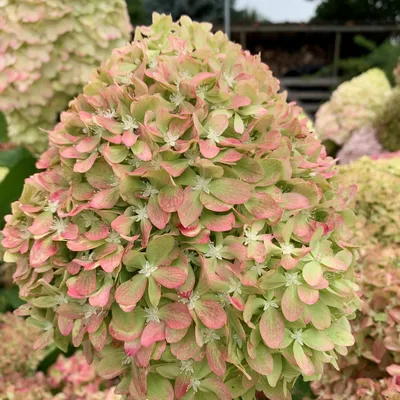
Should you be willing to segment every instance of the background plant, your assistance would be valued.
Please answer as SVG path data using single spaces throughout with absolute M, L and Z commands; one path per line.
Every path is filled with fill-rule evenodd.
M 23 144 L 40 153 L 46 146 L 48 136 L 42 131 L 52 127 L 57 120 L 58 115 L 81 89 L 84 82 L 88 80 L 92 69 L 110 54 L 112 48 L 121 45 L 129 39 L 130 27 L 124 0 L 98 1 L 72 1 L 67 4 L 61 1 L 27 1 L 5 0 L 0 5 L 0 25 L 2 33 L 2 42 L 0 48 L 0 109 L 4 112 L 8 122 L 8 135 L 15 144 Z

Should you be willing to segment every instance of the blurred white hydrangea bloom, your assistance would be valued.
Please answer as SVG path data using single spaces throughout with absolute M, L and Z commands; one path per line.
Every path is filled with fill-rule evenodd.
M 58 115 L 75 95 L 81 91 L 83 84 L 87 82 L 93 69 L 109 56 L 113 48 L 120 46 L 129 40 L 131 28 L 125 2 L 123 0 L 0 0 L 0 109 L 6 116 L 9 128 L 10 139 L 17 144 L 23 144 L 40 153 L 46 146 L 48 135 L 40 130 L 53 127 Z

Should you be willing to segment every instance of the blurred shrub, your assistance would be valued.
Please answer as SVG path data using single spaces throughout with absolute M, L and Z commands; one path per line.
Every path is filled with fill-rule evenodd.
M 126 7 L 124 0 L 71 0 L 67 2 L 60 0 L 49 1 L 45 0 L 2 0 L 0 4 L 0 27 L 2 34 L 0 46 L 0 108 L 5 114 L 8 121 L 10 140 L 17 144 L 24 144 L 38 152 L 42 151 L 46 146 L 48 135 L 39 129 L 50 129 L 56 121 L 58 115 L 67 105 L 69 100 L 81 90 L 82 86 L 89 78 L 92 69 L 108 56 L 113 48 L 124 44 L 129 38 L 130 27 Z
M 400 86 L 396 86 L 392 91 L 383 109 L 378 116 L 378 122 L 377 120 L 378 130 L 377 137 L 384 148 L 390 151 L 396 151 L 400 150 Z

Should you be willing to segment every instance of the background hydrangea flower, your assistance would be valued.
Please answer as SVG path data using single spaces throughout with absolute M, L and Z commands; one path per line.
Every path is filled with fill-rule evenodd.
M 108 56 L 113 48 L 122 45 L 129 40 L 130 25 L 124 0 L 91 0 L 86 1 L 72 0 L 67 3 L 60 0 L 51 1 L 43 0 L 5 0 L 0 3 L 0 30 L 2 39 L 0 47 L 0 109 L 5 113 L 8 124 L 8 134 L 14 143 L 27 145 L 37 151 L 42 151 L 47 143 L 47 135 L 39 129 L 51 129 L 56 121 L 58 115 L 88 80 L 92 69 Z
M 357 219 L 355 233 L 361 236 L 361 240 L 368 239 L 370 243 L 391 244 L 400 243 L 400 212 L 399 208 L 400 194 L 400 157 L 382 158 L 374 160 L 368 157 L 364 157 L 346 166 L 341 167 L 340 171 L 343 184 L 357 184 L 358 192 L 352 205 L 357 213 Z
M 59 356 L 56 362 L 49 369 L 46 373 L 29 371 L 19 372 L 14 371 L 4 376 L 0 375 L 0 395 L 3 400 L 46 400 L 50 399 L 65 400 L 117 400 L 122 397 L 114 393 L 114 387 L 110 387 L 110 382 L 106 382 L 97 376 L 94 366 L 88 365 L 83 353 L 79 351 L 69 358 L 63 356 Z M 8 343 L 13 347 L 14 343 Z
M 112 57 L 101 66 L 50 135 L 50 148 L 41 157 L 37 166 L 45 171 L 28 178 L 20 200 L 14 203 L 4 231 L 5 260 L 18 262 L 14 277 L 27 304 L 19 310 L 45 327 L 41 337 L 42 346 L 52 341 L 65 350 L 69 342 L 83 347 L 88 361 L 95 361 L 99 375 L 106 379 L 120 378 L 116 392 L 137 399 L 254 399 L 256 389 L 275 399 L 290 399 L 290 388 L 300 374 L 311 380 L 321 376 L 325 362 L 336 363 L 337 354 L 354 343 L 347 318 L 359 306 L 353 281 L 354 251 L 348 224 L 352 219 L 347 207 L 355 188 L 339 189 L 335 177 L 334 160 L 327 156 L 324 148 L 299 117 L 300 108 L 287 102 L 269 68 L 221 33 L 211 34 L 211 24 L 198 24 L 183 16 L 177 24 L 169 16 L 155 14 L 153 26 L 137 28 L 133 44 L 113 51 Z
M 377 117 L 383 109 L 391 90 L 390 84 L 383 71 L 374 68 L 348 81 L 342 83 L 333 93 L 330 101 L 321 106 L 316 115 L 315 127 L 318 137 L 323 141 L 330 140 L 339 145 L 343 145 L 349 138 L 353 132 L 361 128 L 375 126 Z
M 343 394 L 352 399 L 397 399 L 400 395 L 400 348 L 399 344 L 400 316 L 399 290 L 400 284 L 400 224 L 398 219 L 399 213 L 396 209 L 399 194 L 400 170 L 400 159 L 395 157 L 373 160 L 365 157 L 341 169 L 345 181 L 357 181 L 359 188 L 354 205 L 360 217 L 356 227 L 360 242 L 363 246 L 359 265 L 356 269 L 360 284 L 360 292 L 364 301 L 361 311 L 352 323 L 352 327 L 356 340 L 355 346 L 339 360 L 340 372 L 328 367 L 321 382 L 313 383 L 312 387 L 320 399 L 339 399 L 338 393 Z
M 369 127 L 365 127 L 353 132 L 353 133 L 347 142 L 343 146 L 337 154 L 340 164 L 348 164 L 353 161 L 363 156 L 378 155 L 385 151 L 382 146 L 379 142 L 377 138 L 377 133 L 376 129 Z
M 0 376 L 6 376 L 15 373 L 21 373 L 28 374 L 35 371 L 38 365 L 45 355 L 45 351 L 34 351 L 32 346 L 35 339 L 41 331 L 36 327 L 29 325 L 25 320 L 10 313 L 0 314 Z

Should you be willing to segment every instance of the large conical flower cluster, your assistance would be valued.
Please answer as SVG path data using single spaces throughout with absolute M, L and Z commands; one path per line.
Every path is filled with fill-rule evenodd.
M 125 1 L 121 0 L 71 0 L 67 2 L 60 0 L 1 0 L 0 5 L 0 108 L 6 115 L 9 128 L 9 136 L 14 143 L 27 145 L 36 151 L 44 150 L 47 142 L 47 135 L 39 130 L 52 128 L 57 119 L 58 113 L 65 109 L 70 99 L 81 91 L 83 84 L 87 82 L 91 71 L 103 60 L 110 55 L 112 49 L 127 42 L 129 38 L 130 26 Z
M 253 399 L 256 391 L 263 391 L 270 399 L 290 399 L 290 388 L 300 374 L 311 380 L 322 375 L 324 363 L 336 363 L 337 353 L 343 354 L 354 341 L 346 318 L 358 306 L 352 270 L 355 260 L 348 227 L 354 216 L 345 206 L 354 193 L 354 188 L 340 188 L 335 181 L 334 161 L 307 128 L 305 119 L 299 119 L 300 108 L 287 102 L 269 68 L 221 33 L 211 34 L 211 25 L 195 23 L 185 16 L 176 24 L 168 16 L 155 14 L 153 26 L 137 28 L 134 43 L 114 51 L 111 58 L 101 66 L 50 135 L 50 147 L 37 164 L 45 171 L 28 178 L 20 200 L 14 203 L 4 233 L 5 260 L 18 262 L 15 277 L 22 297 L 28 302 L 18 313 L 30 315 L 44 331 L 36 346 L 40 347 L 52 341 L 64 349 L 71 340 L 74 346 L 83 345 L 88 360 L 95 360 L 99 374 L 105 378 L 122 378 L 116 390 L 134 400 L 177 399 Z

